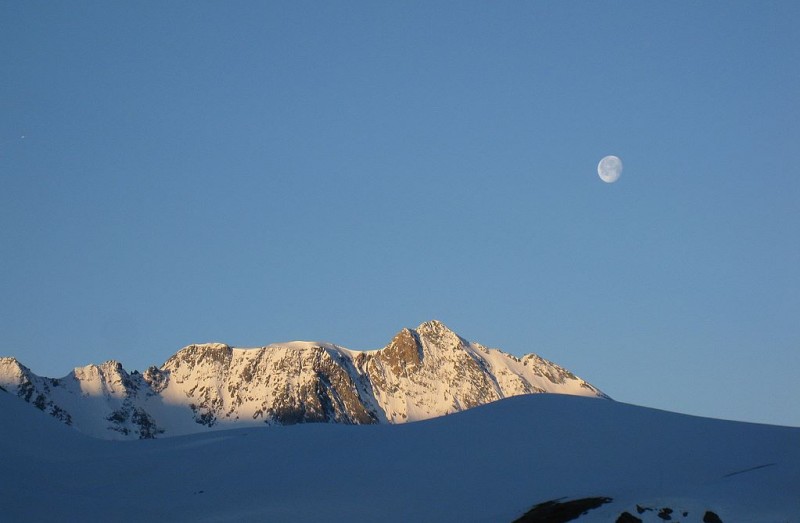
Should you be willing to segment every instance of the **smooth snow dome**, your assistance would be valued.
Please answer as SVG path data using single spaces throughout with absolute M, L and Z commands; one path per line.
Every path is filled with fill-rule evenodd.
M 664 508 L 690 514 L 675 520 L 699 523 L 709 509 L 729 523 L 797 522 L 800 508 L 800 429 L 730 422 L 680 415 L 603 400 L 551 394 L 515 397 L 458 414 L 405 425 L 350 426 L 321 424 L 241 429 L 148 441 L 112 442 L 85 437 L 0 390 L 0 501 L 3 521 L 17 522 L 58 518 L 67 520 L 82 519 L 88 514 L 104 514 L 116 521 L 264 521 L 511 522 L 536 504 L 550 500 L 603 496 L 613 500 L 578 520 L 612 522 L 625 511 L 638 515 L 635 506 Z M 643 516 L 647 522 L 661 522 L 654 512 Z

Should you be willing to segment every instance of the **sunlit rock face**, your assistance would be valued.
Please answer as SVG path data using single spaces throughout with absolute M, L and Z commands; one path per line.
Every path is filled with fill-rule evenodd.
M 439 321 L 430 321 L 412 329 L 402 329 L 385 348 L 373 351 L 354 351 L 329 343 L 291 342 L 250 349 L 233 348 L 222 343 L 187 345 L 159 367 L 128 373 L 117 361 L 77 368 L 61 380 L 38 377 L 13 358 L 0 358 L 0 387 L 83 432 L 98 437 L 113 439 L 152 438 L 249 425 L 280 425 L 323 422 L 351 424 L 400 423 L 438 417 L 516 395 L 548 392 L 607 398 L 604 393 L 568 371 L 532 353 L 520 358 L 463 339 Z

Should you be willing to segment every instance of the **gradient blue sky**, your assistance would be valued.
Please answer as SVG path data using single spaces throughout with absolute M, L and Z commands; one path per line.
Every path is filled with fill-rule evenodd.
M 61 377 L 75 366 L 117 358 L 130 370 L 161 363 L 183 345 L 211 340 L 244 347 L 296 339 L 327 340 L 355 349 L 382 348 L 400 328 L 437 317 L 466 338 L 519 355 L 533 351 L 574 371 L 618 400 L 692 414 L 800 426 L 800 3 L 796 2 L 185 2 L 30 2 L 0 3 L 0 355 L 14 355 L 38 374 Z M 611 186 L 598 180 L 595 164 L 606 154 L 620 155 L 626 167 L 620 180 Z

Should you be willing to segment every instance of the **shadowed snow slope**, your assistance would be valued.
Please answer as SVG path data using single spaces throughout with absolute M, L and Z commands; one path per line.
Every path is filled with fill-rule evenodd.
M 800 429 L 697 418 L 597 399 L 551 394 L 517 396 L 460 413 L 417 423 L 393 425 L 304 424 L 280 427 L 254 427 L 153 440 L 110 441 L 87 438 L 0 390 L 0 504 L 3 521 L 82 520 L 100 518 L 117 521 L 464 521 L 511 522 L 535 504 L 560 498 L 609 497 L 614 501 L 588 512 L 580 521 L 615 521 L 623 511 L 656 522 L 656 511 L 637 514 L 636 507 L 673 507 L 682 522 L 699 521 L 709 509 L 726 522 L 800 522 Z

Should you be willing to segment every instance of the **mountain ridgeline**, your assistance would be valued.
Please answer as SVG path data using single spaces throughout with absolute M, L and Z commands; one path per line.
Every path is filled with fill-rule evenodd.
M 62 379 L 39 377 L 13 358 L 0 358 L 0 387 L 84 433 L 105 439 L 142 439 L 187 434 L 208 430 L 267 424 L 274 425 L 320 422 L 352 424 L 402 423 L 442 416 L 513 396 L 537 393 L 557 393 L 607 398 L 606 394 L 562 368 L 532 353 L 520 358 L 465 340 L 436 320 L 412 329 L 402 329 L 383 350 L 353 351 L 332 344 L 311 342 L 289 342 L 252 349 L 233 348 L 223 344 L 197 344 L 181 349 L 161 366 L 128 373 L 117 361 L 77 368 Z

